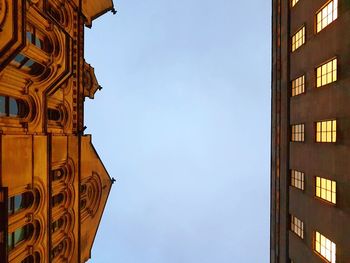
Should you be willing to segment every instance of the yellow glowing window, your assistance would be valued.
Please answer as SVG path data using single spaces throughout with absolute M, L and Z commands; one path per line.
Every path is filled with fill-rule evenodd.
M 316 70 L 317 81 L 316 86 L 319 87 L 320 87 L 333 82 L 337 80 L 337 59 L 334 59 L 318 67 Z
M 302 190 L 304 190 L 304 173 L 299 171 L 293 170 L 291 170 L 291 184 L 292 186 Z
M 331 1 L 320 10 L 316 15 L 316 27 L 317 33 L 319 32 L 335 20 L 338 16 L 338 0 L 335 0 Z
M 318 197 L 334 204 L 336 204 L 336 182 L 334 181 L 319 177 L 316 177 L 316 196 Z
M 291 0 L 291 6 L 294 7 L 299 1 L 300 0 Z
M 336 142 L 336 120 L 331 120 L 327 121 L 321 121 L 316 123 L 316 142 L 322 142 L 331 143 Z
M 297 78 L 293 80 L 292 81 L 292 96 L 295 96 L 301 94 L 305 92 L 305 76 L 302 76 Z
M 292 36 L 292 52 L 299 48 L 299 47 L 305 43 L 305 27 L 302 28 Z
M 320 256 L 326 260 L 331 263 L 335 263 L 336 261 L 336 244 L 318 232 L 316 230 L 315 235 L 315 250 Z
M 291 231 L 292 231 L 301 238 L 303 239 L 304 235 L 304 225 L 303 221 L 302 221 L 296 217 L 292 215 L 291 216 Z
M 303 142 L 304 140 L 304 124 L 295 124 L 297 125 L 292 125 L 292 141 L 299 142 Z

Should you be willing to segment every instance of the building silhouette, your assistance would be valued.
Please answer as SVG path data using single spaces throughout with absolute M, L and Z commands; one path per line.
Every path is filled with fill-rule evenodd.
M 272 43 L 272 139 L 271 178 L 271 242 L 270 259 L 272 263 L 292 262 L 297 263 L 350 262 L 350 115 L 350 2 L 346 0 L 273 0 Z
M 108 11 L 114 11 L 112 0 L 0 0 L 0 195 L 0 262 L 28 263 L 33 262 L 85 262 L 90 258 L 91 250 L 100 220 L 111 188 L 112 181 L 91 142 L 91 135 L 84 135 L 84 104 L 85 98 L 93 99 L 96 91 L 100 89 L 92 67 L 84 59 L 84 26 L 90 27 L 94 19 Z

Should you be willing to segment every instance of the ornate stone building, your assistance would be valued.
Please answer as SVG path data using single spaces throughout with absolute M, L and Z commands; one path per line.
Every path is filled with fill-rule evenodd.
M 0 262 L 26 262 L 86 262 L 90 257 L 93 242 L 112 185 L 112 181 L 93 146 L 90 135 L 84 135 L 84 102 L 86 97 L 93 99 L 96 91 L 100 89 L 92 68 L 84 59 L 84 26 L 90 27 L 94 19 L 108 11 L 114 11 L 112 0 L 0 0 L 0 195 Z

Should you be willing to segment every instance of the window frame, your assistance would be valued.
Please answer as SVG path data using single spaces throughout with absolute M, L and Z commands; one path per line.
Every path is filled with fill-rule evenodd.
M 317 34 L 318 34 L 326 28 L 327 28 L 337 20 L 339 16 L 339 0 L 329 0 L 319 8 L 316 12 L 314 18 L 315 16 L 314 23 L 314 33 Z M 337 1 L 337 17 L 334 19 L 328 24 L 325 27 L 321 28 L 318 32 L 318 26 L 317 28 L 318 22 L 317 17 L 319 13 L 321 13 L 326 6 L 328 6 L 331 2 L 335 2 L 333 1 Z M 334 10 L 333 8 L 332 13 L 332 17 L 334 12 Z
M 334 144 L 338 143 L 339 139 L 338 129 L 339 129 L 338 121 L 335 117 L 335 119 L 331 119 L 319 120 L 314 122 L 314 142 L 318 144 Z M 322 127 L 322 123 L 325 122 L 329 122 L 331 121 L 332 123 L 332 130 L 330 131 L 332 135 L 331 140 L 330 142 L 326 141 L 317 141 L 317 135 L 318 131 L 317 128 L 317 124 L 320 123 Z M 336 127 L 335 131 L 333 129 L 333 121 L 335 121 L 336 125 Z M 333 141 L 333 133 L 334 131 L 335 133 L 335 141 Z M 320 136 L 322 139 L 322 128 L 320 132 Z M 327 130 L 326 131 L 327 133 Z
M 290 52 L 293 53 L 300 49 L 302 47 L 306 44 L 306 37 L 307 33 L 306 29 L 306 25 L 305 23 L 303 24 L 291 35 L 290 40 L 291 45 L 290 46 Z M 304 40 L 301 45 L 297 47 L 293 50 L 293 37 L 297 35 L 297 32 L 298 34 L 300 30 L 304 29 L 303 40 Z M 295 44 L 295 46 L 298 41 L 296 39 Z

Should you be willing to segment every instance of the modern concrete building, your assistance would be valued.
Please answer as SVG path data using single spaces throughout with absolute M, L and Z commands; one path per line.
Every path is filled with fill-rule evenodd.
M 114 11 L 112 0 L 0 0 L 0 262 L 26 263 L 35 262 L 67 262 L 72 263 L 85 262 L 90 258 L 92 246 L 103 211 L 113 182 L 92 145 L 90 135 L 84 135 L 84 104 L 85 98 L 93 99 L 96 91 L 100 89 L 92 68 L 84 59 L 84 26 L 90 27 L 94 19 L 110 10 Z
M 272 142 L 271 175 L 271 262 L 276 263 L 295 262 L 293 263 L 350 262 L 350 0 L 273 0 L 272 43 Z

